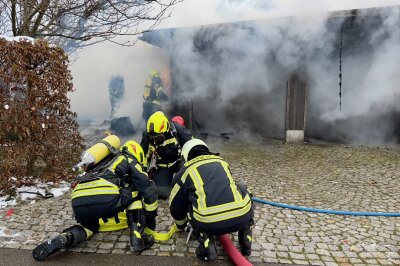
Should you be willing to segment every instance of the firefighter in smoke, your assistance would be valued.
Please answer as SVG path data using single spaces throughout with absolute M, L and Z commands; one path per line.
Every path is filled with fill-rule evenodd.
M 158 203 L 157 196 L 157 189 L 153 181 L 150 180 L 147 175 L 142 169 L 146 163 L 146 159 L 142 147 L 136 142 L 131 140 L 125 143 L 116 154 L 98 174 L 89 174 L 77 179 L 79 183 L 75 184 L 72 193 L 72 206 L 76 221 L 80 224 L 75 225 L 64 230 L 62 234 L 51 240 L 38 245 L 33 251 L 33 256 L 35 260 L 42 261 L 59 250 L 73 247 L 90 238 L 94 234 L 98 232 L 100 224 L 98 219 L 102 219 L 105 223 L 111 218 L 115 219 L 115 223 L 119 223 L 118 213 L 126 211 L 126 216 L 130 232 L 130 240 L 131 250 L 135 252 L 140 252 L 145 249 L 150 248 L 154 243 L 154 237 L 143 233 L 146 226 L 154 231 L 156 224 L 156 219 Z
M 164 88 L 159 72 L 153 69 L 150 73 L 149 77 L 146 82 L 144 91 L 143 96 L 144 100 L 143 107 L 143 112 L 142 116 L 146 123 L 148 119 L 155 111 L 161 111 L 161 102 L 168 100 L 168 96 Z
M 241 253 L 246 256 L 251 254 L 252 233 L 253 219 L 253 210 L 251 196 L 244 184 L 235 182 L 232 177 L 229 166 L 222 158 L 217 156 L 210 152 L 206 143 L 199 139 L 192 139 L 183 146 L 182 155 L 185 161 L 185 165 L 175 176 L 172 183 L 173 187 L 171 193 L 169 201 L 171 214 L 180 230 L 184 230 L 188 221 L 199 241 L 199 245 L 196 251 L 196 255 L 202 260 L 206 261 L 211 260 L 215 260 L 217 256 L 214 236 L 217 236 L 238 231 L 239 242 L 241 249 Z
M 182 126 L 185 126 L 185 122 L 182 116 L 176 116 L 172 117 L 171 121 L 176 123 Z
M 160 199 L 166 199 L 169 195 L 171 188 L 171 184 L 174 173 L 178 172 L 180 166 L 181 148 L 184 144 L 192 138 L 192 136 L 186 128 L 175 122 L 170 122 L 163 112 L 157 111 L 148 119 L 146 131 L 143 134 L 141 144 L 149 162 L 148 171 L 149 175 L 157 185 Z

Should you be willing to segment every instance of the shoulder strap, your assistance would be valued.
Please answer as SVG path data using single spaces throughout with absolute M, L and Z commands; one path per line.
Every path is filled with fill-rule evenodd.
M 103 144 L 104 144 L 110 151 L 113 155 L 116 155 L 119 151 L 112 146 L 112 145 L 107 142 L 106 143 L 103 139 L 102 141 L 99 142 Z
M 116 153 L 112 153 L 106 157 L 98 163 L 97 164 L 93 166 L 93 168 L 87 170 L 87 172 L 89 172 L 99 174 L 103 173 L 114 161 L 114 159 L 120 155 L 121 153 L 121 151 L 113 149 L 115 150 L 114 152 Z
M 178 133 L 176 127 L 174 123 L 170 121 L 170 126 L 171 124 L 170 129 L 171 134 L 175 139 L 176 137 L 177 143 L 177 145 L 179 149 L 179 153 L 180 153 L 182 148 L 179 141 L 178 137 Z

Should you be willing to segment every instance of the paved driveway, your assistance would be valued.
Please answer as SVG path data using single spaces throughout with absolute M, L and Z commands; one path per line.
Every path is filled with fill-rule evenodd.
M 278 141 L 247 144 L 228 141 L 210 143 L 213 151 L 218 152 L 229 162 L 235 178 L 245 180 L 256 197 L 282 203 L 317 208 L 354 211 L 383 212 L 400 212 L 400 147 L 367 147 L 333 144 L 286 145 Z M 256 203 L 254 239 L 253 253 L 248 259 L 254 263 L 279 263 L 323 265 L 400 265 L 400 217 L 367 217 L 332 215 L 294 211 Z M 35 245 L 74 223 L 68 196 L 46 200 L 37 200 L 34 204 L 22 203 L 14 208 L 14 214 L 0 223 L 7 236 L 0 236 L 0 248 L 33 249 Z M 128 229 L 116 232 L 101 233 L 72 251 L 78 252 L 124 254 L 130 254 Z M 178 233 L 168 242 L 156 243 L 152 249 L 142 253 L 148 256 L 185 257 L 193 257 L 197 242 L 192 240 L 186 245 L 186 233 Z M 166 202 L 161 202 L 159 212 L 157 230 L 164 231 L 168 230 L 172 223 Z M 227 263 L 227 256 L 219 246 L 219 258 Z M 233 238 L 237 245 L 235 234 Z

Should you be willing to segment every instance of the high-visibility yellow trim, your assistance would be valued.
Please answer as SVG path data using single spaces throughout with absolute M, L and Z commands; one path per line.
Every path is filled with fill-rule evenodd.
M 222 160 L 217 157 L 216 159 L 208 159 L 199 161 L 191 165 L 184 173 L 189 172 L 196 189 L 196 193 L 198 196 L 198 205 L 199 209 L 204 209 L 208 206 L 206 206 L 205 193 L 203 188 L 204 184 L 202 179 L 197 169 L 199 167 L 205 164 L 216 162 L 223 162 Z M 197 158 L 200 157 L 204 157 L 202 156 L 198 156 Z M 214 158 L 217 156 L 213 156 L 213 158 Z M 193 160 L 189 161 L 190 162 Z
M 252 242 L 252 237 L 249 235 L 247 235 L 247 239 L 251 242 Z
M 84 229 L 86 233 L 86 239 L 88 239 L 92 237 L 93 235 L 93 231 L 90 230 L 82 226 L 83 230 Z
M 135 167 L 139 172 L 146 175 L 147 177 L 147 173 L 143 171 L 143 168 L 139 165 L 141 164 L 136 164 Z
M 128 228 L 127 220 L 125 212 L 120 212 L 118 215 L 120 221 L 121 222 L 117 224 L 114 219 L 109 219 L 107 223 L 104 223 L 101 218 L 99 220 L 100 226 L 99 231 L 102 232 L 114 231 Z M 145 233 L 153 236 L 156 240 L 161 241 L 166 241 L 170 239 L 174 234 L 177 230 L 177 228 L 176 224 L 174 224 L 167 233 L 162 233 L 154 231 L 146 227 L 144 231 Z
M 124 160 L 124 156 L 120 155 L 114 163 L 113 161 L 113 164 L 107 169 L 113 172 L 114 174 L 115 172 L 115 170 L 118 165 Z
M 168 168 L 174 165 L 175 165 L 175 162 L 176 164 L 179 160 L 179 159 L 171 163 L 163 164 L 158 164 L 158 166 L 163 167 L 167 167 Z
M 151 102 L 152 104 L 161 105 L 161 102 L 157 100 L 154 100 Z
M 205 209 L 198 209 L 193 206 L 193 210 L 202 215 L 211 215 L 219 213 L 227 212 L 234 209 L 242 208 L 246 207 L 249 202 L 251 202 L 251 200 L 248 194 L 247 194 L 244 199 L 238 202 L 232 202 L 208 207 Z
M 219 157 L 211 155 L 210 156 L 206 155 L 197 161 L 192 160 L 187 163 L 189 165 L 181 179 L 184 184 L 188 175 L 189 175 L 193 182 L 196 189 L 198 208 L 193 206 L 194 211 L 194 218 L 199 221 L 207 223 L 216 222 L 245 215 L 251 208 L 251 200 L 248 194 L 243 198 L 237 189 L 229 170 L 228 164 Z M 204 184 L 199 172 L 198 172 L 197 168 L 205 164 L 212 163 L 214 162 L 219 162 L 222 164 L 230 182 L 230 186 L 235 200 L 236 201 L 220 205 L 207 207 L 204 189 Z M 181 187 L 177 184 L 175 184 L 171 192 L 169 206 Z
M 172 189 L 170 193 L 169 204 L 170 207 L 171 205 L 171 204 L 174 198 L 180 189 L 180 186 L 177 182 Z
M 203 186 L 203 182 L 197 170 L 197 166 L 198 167 L 205 164 L 215 162 L 223 162 L 221 158 L 213 155 L 207 155 L 203 156 L 199 156 L 185 164 L 186 167 L 188 163 L 192 164 L 187 168 L 185 172 L 182 176 L 181 180 L 183 184 L 185 183 L 188 175 L 190 174 L 192 180 L 194 184 L 196 189 L 196 193 L 198 193 L 198 206 L 206 206 L 205 197 Z M 175 184 L 170 194 L 169 206 L 171 204 L 173 200 L 180 188 L 178 184 Z M 204 196 L 203 199 L 201 199 L 199 193 L 201 194 L 201 189 Z M 201 157 L 201 160 L 195 161 L 194 160 L 198 158 Z M 192 173 L 193 169 L 196 171 L 193 175 Z M 196 177 L 198 180 L 198 182 L 196 182 Z M 197 172 L 198 176 L 195 176 Z M 203 203 L 200 203 L 200 199 L 202 202 Z
M 83 183 L 79 183 L 74 190 L 74 191 L 77 190 L 85 189 L 94 187 L 105 186 L 117 187 L 116 185 L 104 179 L 101 178 L 93 181 Z
M 140 200 L 136 200 L 138 201 L 135 201 L 128 206 L 127 209 L 127 210 L 131 210 L 142 209 L 143 207 L 143 205 L 141 201 Z
M 229 170 L 228 165 L 228 164 L 224 162 L 222 163 L 221 163 L 226 173 L 229 180 L 232 193 L 234 197 L 234 201 L 236 202 L 240 202 L 238 201 L 242 200 L 242 197 L 238 190 L 234 181 Z
M 165 92 L 164 88 L 161 86 L 156 89 L 157 95 L 160 91 Z
M 104 232 L 115 231 L 124 229 L 128 228 L 126 213 L 124 212 L 119 212 L 118 215 L 119 223 L 116 223 L 115 218 L 116 217 L 109 218 L 106 223 L 100 217 L 99 222 L 99 230 L 100 232 Z
M 196 193 L 198 197 L 197 201 L 199 210 L 202 210 L 206 208 L 207 207 L 206 204 L 204 188 L 203 189 L 204 184 L 196 168 L 192 168 L 192 169 L 190 172 L 190 176 L 194 184 L 196 189 Z
M 217 159 L 218 157 L 214 159 L 204 159 L 195 162 L 188 167 L 188 170 L 193 168 L 197 168 L 205 164 L 217 162 L 223 163 L 224 161 L 221 159 Z M 212 156 L 212 155 L 205 155 L 203 156 L 199 156 L 185 164 L 185 166 L 190 162 L 191 162 L 197 158 L 202 157 L 208 156 Z M 217 157 L 215 156 L 213 156 L 213 157 Z
M 193 212 L 193 216 L 197 221 L 205 223 L 211 223 L 218 222 L 238 217 L 242 216 L 248 213 L 251 209 L 251 204 L 249 201 L 249 204 L 244 207 L 244 208 L 219 214 L 212 215 L 208 216 L 204 216 L 199 214 L 195 212 Z
M 186 223 L 187 222 L 187 218 L 186 218 L 182 220 L 175 220 L 175 223 L 178 225 L 182 225 Z
M 207 239 L 204 243 L 204 247 L 207 248 L 208 248 L 209 244 L 209 241 L 211 240 Z
M 170 229 L 168 233 L 160 233 L 152 230 L 146 227 L 144 231 L 146 233 L 153 236 L 156 240 L 161 241 L 165 241 L 169 240 L 172 236 L 177 230 L 177 227 L 175 223 Z
M 132 194 L 132 198 L 134 198 L 138 196 L 138 191 L 133 191 Z
M 155 202 L 151 204 L 147 204 L 143 202 L 145 210 L 149 211 L 153 211 L 157 209 L 158 205 L 158 201 L 155 201 Z
M 170 206 L 174 198 L 178 192 L 180 188 L 179 184 L 177 183 L 176 183 L 171 191 L 169 199 L 169 206 Z M 188 171 L 184 171 L 186 172 L 182 175 L 181 180 L 181 182 L 184 184 L 186 181 L 187 177 L 189 173 Z
M 219 161 L 223 162 L 221 157 L 220 157 L 213 155 L 202 155 L 194 158 L 186 163 L 185 164 L 186 167 L 192 166 L 194 164 L 200 161 L 204 161 L 207 160 L 207 162 L 211 162 L 209 160 L 215 161 Z
M 134 230 L 134 232 L 133 232 L 137 238 L 141 239 L 141 235 L 138 231 Z
M 72 199 L 79 197 L 89 196 L 100 195 L 118 195 L 119 193 L 118 188 L 117 190 L 114 188 L 107 189 L 101 188 L 97 188 L 93 189 L 80 191 L 74 191 L 72 194 Z
M 163 142 L 160 146 L 165 146 L 171 144 L 176 144 L 177 146 L 178 142 L 177 140 L 174 136 L 173 138 L 168 139 Z

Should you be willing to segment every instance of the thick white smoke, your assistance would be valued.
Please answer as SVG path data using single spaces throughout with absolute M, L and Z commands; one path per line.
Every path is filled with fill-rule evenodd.
M 76 112 L 81 119 L 88 119 L 101 122 L 109 118 L 111 113 L 111 106 L 109 98 L 109 90 L 108 85 L 111 78 L 117 75 L 123 77 L 125 84 L 125 93 L 123 98 L 118 104 L 115 117 L 129 116 L 132 122 L 135 126 L 145 122 L 142 121 L 142 113 L 143 93 L 145 82 L 151 70 L 156 69 L 162 73 L 166 67 L 167 57 L 164 52 L 160 49 L 139 41 L 135 47 L 124 47 L 107 43 L 97 46 L 90 46 L 81 51 L 78 60 L 71 65 L 76 91 L 70 95 L 72 105 L 72 109 Z
M 344 37 L 342 62 L 343 72 L 342 111 L 339 107 L 339 34 L 344 18 L 338 18 L 332 23 L 328 18 L 327 11 L 398 4 L 400 0 L 310 0 L 306 1 L 294 0 L 245 1 L 231 0 L 186 0 L 175 8 L 170 19 L 160 24 L 161 28 L 201 25 L 208 25 L 214 23 L 253 20 L 239 24 L 188 28 L 178 28 L 167 49 L 174 61 L 171 67 L 174 90 L 176 99 L 189 101 L 196 99 L 194 110 L 198 117 L 198 122 L 205 131 L 228 132 L 238 131 L 265 136 L 283 136 L 285 108 L 286 82 L 292 71 L 306 73 L 309 81 L 309 100 L 306 132 L 311 136 L 324 136 L 349 142 L 354 141 L 373 143 L 393 142 L 397 139 L 395 128 L 398 117 L 399 51 L 399 12 L 398 8 L 381 9 L 379 27 L 373 26 L 369 18 L 357 18 L 357 29 L 350 27 Z M 130 116 L 134 124 L 140 123 L 143 87 L 149 71 L 153 68 L 163 69 L 168 57 L 159 50 L 139 42 L 134 48 L 124 48 L 108 44 L 86 48 L 72 67 L 76 92 L 71 96 L 73 109 L 83 118 L 106 119 L 110 112 L 107 89 L 108 81 L 112 75 L 122 75 L 126 82 L 127 94 L 122 103 L 118 116 Z
M 203 129 L 210 131 L 224 132 L 228 131 L 254 133 L 265 136 L 283 136 L 285 104 L 286 82 L 291 73 L 298 72 L 309 78 L 309 103 L 307 132 L 312 136 L 329 138 L 350 142 L 384 143 L 397 141 L 395 129 L 400 97 L 399 93 L 400 55 L 399 29 L 396 25 L 400 22 L 398 6 L 376 10 L 366 10 L 346 18 L 342 15 L 332 19 L 329 15 L 313 15 L 282 18 L 184 29 L 177 30 L 168 48 L 176 65 L 173 75 L 182 101 L 194 101 L 195 118 Z M 340 32 L 343 26 L 342 64 L 343 74 L 342 99 L 342 109 L 339 104 L 339 68 Z

